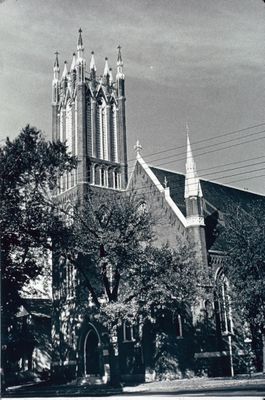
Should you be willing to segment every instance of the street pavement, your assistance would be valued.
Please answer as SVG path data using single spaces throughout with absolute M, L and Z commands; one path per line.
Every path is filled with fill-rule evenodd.
M 182 399 L 204 397 L 204 399 L 211 399 L 217 396 L 222 396 L 226 398 L 241 399 L 244 395 L 244 400 L 250 399 L 261 399 L 265 400 L 265 378 L 263 377 L 249 379 L 245 377 L 233 379 L 229 378 L 198 378 L 156 382 L 134 385 L 136 386 L 125 386 L 121 388 L 112 388 L 108 386 L 100 385 L 93 386 L 91 385 L 82 385 L 70 384 L 58 385 L 43 383 L 12 388 L 7 388 L 6 392 L 1 396 L 4 398 L 38 398 L 38 400 L 42 398 L 56 398 L 82 397 L 87 399 L 95 397 L 110 397 L 113 399 L 124 397 L 128 400 L 137 396 L 137 399 L 152 397 L 159 399 L 167 398 L 171 396 L 175 399 Z

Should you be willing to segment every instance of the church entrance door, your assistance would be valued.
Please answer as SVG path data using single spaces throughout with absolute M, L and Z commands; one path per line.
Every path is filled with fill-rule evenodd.
M 84 364 L 85 375 L 89 375 L 98 376 L 100 375 L 100 346 L 99 338 L 98 334 L 95 329 L 91 327 L 86 336 L 84 346 Z

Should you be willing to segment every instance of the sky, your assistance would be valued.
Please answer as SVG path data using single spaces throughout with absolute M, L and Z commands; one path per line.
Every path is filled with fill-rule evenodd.
M 188 123 L 193 151 L 200 177 L 230 184 L 237 187 L 265 194 L 265 165 L 264 62 L 265 6 L 263 0 L 54 0 L 0 0 L 0 140 L 2 145 L 7 135 L 13 139 L 28 122 L 40 129 L 50 138 L 51 132 L 51 83 L 53 75 L 54 52 L 58 50 L 62 73 L 64 59 L 71 63 L 72 54 L 76 49 L 78 29 L 82 27 L 86 58 L 89 65 L 91 50 L 95 52 L 97 74 L 103 73 L 104 57 L 108 56 L 110 66 L 115 70 L 117 46 L 121 44 L 126 78 L 126 105 L 129 170 L 131 170 L 135 156 L 133 147 L 138 138 L 143 148 L 142 157 L 153 165 L 181 172 L 185 171 L 186 124 Z

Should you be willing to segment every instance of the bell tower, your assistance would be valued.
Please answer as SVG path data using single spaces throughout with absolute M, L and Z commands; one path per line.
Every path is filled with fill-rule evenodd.
M 103 187 L 109 189 L 122 190 L 126 188 L 128 180 L 127 147 L 126 135 L 125 94 L 125 76 L 123 70 L 123 63 L 120 45 L 118 49 L 115 81 L 113 77 L 112 70 L 109 66 L 108 58 L 105 58 L 105 63 L 102 75 L 98 76 L 94 52 L 92 50 L 88 72 L 86 68 L 85 51 L 83 43 L 82 31 L 80 28 L 78 36 L 76 53 L 73 54 L 70 70 L 68 71 L 66 61 L 61 78 L 59 76 L 59 61 L 57 52 L 54 67 L 54 77 L 52 83 L 52 130 L 53 140 L 59 139 L 66 142 L 69 152 L 77 157 L 79 161 L 77 170 L 70 176 L 62 178 L 58 194 L 77 186 L 87 185 Z

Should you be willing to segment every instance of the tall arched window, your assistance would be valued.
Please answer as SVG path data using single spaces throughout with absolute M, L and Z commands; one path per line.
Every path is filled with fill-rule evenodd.
M 102 142 L 103 148 L 102 155 L 104 160 L 108 160 L 109 159 L 108 150 L 108 138 L 107 115 L 106 104 L 105 100 L 103 100 L 102 105 Z
M 119 174 L 117 170 L 114 170 L 114 188 L 118 189 L 120 187 L 119 182 Z
M 101 175 L 101 183 L 100 181 L 101 185 L 101 186 L 105 186 L 105 171 L 104 167 L 101 167 L 100 173 Z
M 113 103 L 111 107 L 110 120 L 110 125 L 111 133 L 110 131 L 111 150 L 111 161 L 118 162 L 118 154 L 117 147 L 118 149 L 117 142 L 117 116 L 116 105 L 114 104 Z
M 101 98 L 97 100 L 96 119 L 96 154 L 97 158 L 102 159 L 103 157 L 103 135 L 102 116 L 102 100 Z
M 100 185 L 100 169 L 99 165 L 95 165 L 95 185 Z
M 229 292 L 230 288 L 229 286 L 229 282 L 222 269 L 220 269 L 216 275 L 216 289 L 217 311 L 219 318 L 221 333 L 226 334 L 233 333 L 233 325 L 232 314 L 231 301 Z
M 70 101 L 68 101 L 66 107 L 66 143 L 68 150 L 69 153 L 72 154 L 72 107 Z
M 108 187 L 113 188 L 113 170 L 110 166 L 108 169 Z

